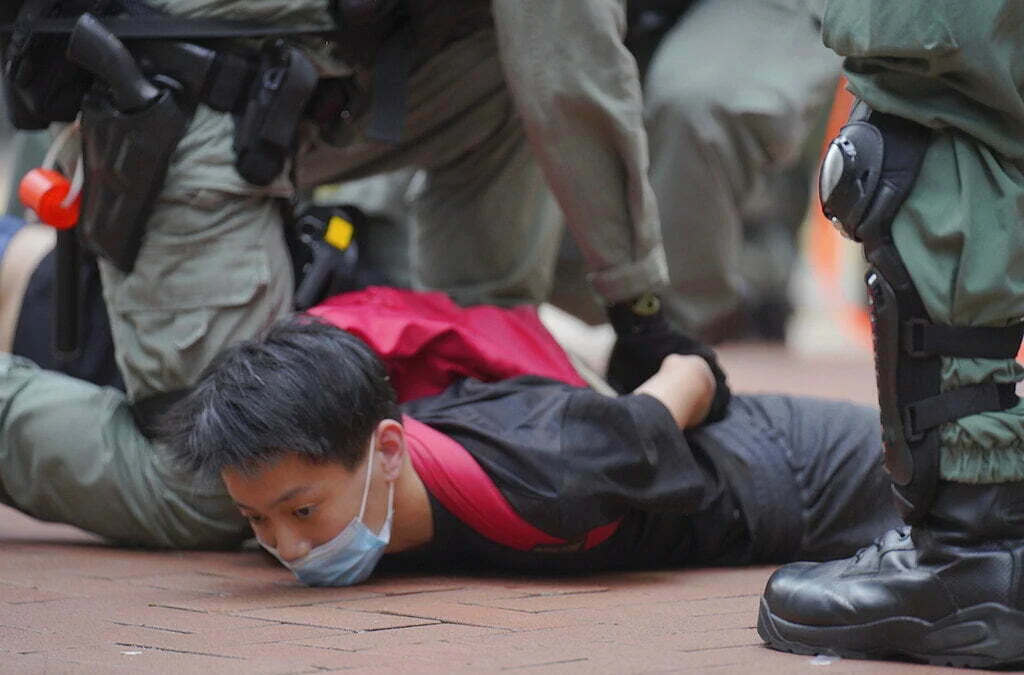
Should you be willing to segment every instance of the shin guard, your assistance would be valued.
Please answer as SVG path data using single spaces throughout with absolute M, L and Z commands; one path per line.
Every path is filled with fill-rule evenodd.
M 870 267 L 866 279 L 871 308 L 876 370 L 886 469 L 891 476 L 896 503 L 906 522 L 913 523 L 927 512 L 939 480 L 939 426 L 965 416 L 1010 408 L 1017 402 L 1013 384 L 999 385 L 989 382 L 942 391 L 941 376 L 942 357 L 1012 359 L 1017 353 L 1024 331 L 1022 323 L 1006 327 L 960 327 L 933 323 L 893 242 L 891 228 L 895 215 L 913 186 L 931 138 L 931 130 L 908 120 L 876 112 L 859 102 L 848 123 L 832 142 L 822 163 L 819 187 L 824 212 L 844 235 L 863 244 Z

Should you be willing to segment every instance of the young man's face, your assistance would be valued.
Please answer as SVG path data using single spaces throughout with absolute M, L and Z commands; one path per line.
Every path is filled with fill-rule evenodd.
M 296 454 L 289 454 L 255 474 L 247 475 L 229 468 L 222 473 L 227 490 L 251 525 L 255 535 L 263 544 L 275 550 L 286 563 L 298 560 L 312 549 L 331 540 L 359 515 L 367 473 L 366 458 L 353 472 L 336 463 L 315 464 Z M 386 518 L 388 485 L 379 466 L 374 466 L 363 522 L 375 533 L 381 528 Z M 372 461 L 379 462 L 380 453 L 374 452 Z

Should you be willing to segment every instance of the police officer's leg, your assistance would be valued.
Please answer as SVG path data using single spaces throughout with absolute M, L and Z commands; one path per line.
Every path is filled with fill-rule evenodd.
M 420 288 L 444 290 L 461 304 L 487 303 L 505 305 L 543 302 L 549 294 L 561 235 L 560 216 L 544 179 L 527 146 L 525 135 L 508 102 L 508 113 L 501 116 L 506 121 L 497 132 L 478 145 L 457 165 L 436 168 L 428 172 L 426 189 L 416 202 L 412 266 L 415 284 Z
M 118 362 L 133 401 L 187 387 L 225 344 L 254 336 L 291 309 L 291 271 L 280 225 L 279 207 L 271 196 L 288 194 L 286 183 L 259 190 L 245 184 L 232 169 L 231 119 L 201 109 L 172 161 L 168 181 L 153 213 L 134 271 L 127 276 L 101 260 L 105 296 Z M 194 489 L 189 477 L 179 475 L 141 434 L 123 395 L 10 361 L 0 377 L 4 414 L 0 416 L 0 448 L 5 501 L 37 517 L 71 523 L 112 539 L 146 546 L 231 546 L 245 538 L 247 529 L 221 486 Z
M 132 405 L 163 407 L 160 396 L 188 388 L 225 345 L 255 337 L 292 310 L 293 288 L 292 268 L 282 226 L 281 200 L 292 191 L 285 177 L 263 189 L 248 184 L 234 170 L 232 118 L 200 108 L 172 158 L 167 180 L 147 224 L 146 234 L 132 272 L 127 275 L 103 259 L 98 262 L 117 363 Z M 120 516 L 110 514 L 113 532 L 85 523 L 92 529 L 110 537 L 141 538 L 141 543 L 168 546 L 210 545 L 226 531 L 226 543 L 236 543 L 244 530 L 222 485 L 205 493 L 192 493 L 162 466 L 160 453 L 132 465 L 149 449 L 131 445 L 124 460 L 108 455 L 119 452 L 119 438 L 109 433 L 96 436 L 93 447 L 85 454 L 73 435 L 55 436 L 46 447 L 53 460 L 38 465 L 30 475 L 37 481 L 79 495 L 81 511 L 103 521 L 101 514 L 121 508 L 106 492 L 142 495 L 135 503 L 124 497 L 132 519 L 122 524 Z M 112 428 L 132 438 L 138 433 L 121 407 Z M 77 467 L 75 476 L 85 476 L 79 490 L 70 474 L 59 470 L 61 458 Z M 104 489 L 91 489 L 91 476 L 102 477 Z M 11 433 L 11 418 L 2 419 L 2 433 Z M 146 505 L 146 491 L 156 496 L 157 506 Z M 133 527 L 123 536 L 117 528 Z M 104 451 L 103 442 L 114 444 Z
M 928 21 L 919 20 L 917 4 L 895 6 L 882 3 L 833 2 L 826 17 L 826 42 L 853 56 L 847 64 L 853 90 L 875 108 L 888 111 L 847 126 L 826 160 L 821 179 L 826 208 L 863 242 L 872 269 L 868 277 L 873 306 L 886 465 L 891 474 L 896 500 L 911 527 L 893 531 L 850 561 L 785 567 L 773 576 L 765 593 L 759 625 L 760 634 L 774 647 L 804 653 L 829 650 L 847 656 L 906 656 L 935 663 L 986 667 L 1024 664 L 1024 599 L 1019 590 L 1024 546 L 1024 408 L 1012 391 L 1024 372 L 1013 359 L 1020 342 L 1020 317 L 1024 315 L 1024 234 L 1023 112 L 1021 84 L 1011 76 L 1024 62 L 1021 18 L 1015 4 L 994 1 L 979 3 L 933 2 L 927 4 Z M 907 120 L 940 126 L 932 132 Z
M 745 277 L 739 263 L 742 244 L 742 208 L 766 174 L 797 165 L 808 136 L 831 99 L 840 70 L 840 59 L 820 43 L 820 2 L 801 0 L 766 2 L 759 0 L 705 0 L 686 13 L 660 44 L 645 80 L 645 115 L 651 150 L 651 179 L 657 198 L 673 291 L 662 298 L 671 318 L 683 329 L 705 340 L 714 339 L 740 311 Z
M 492 30 L 482 29 L 439 52 L 415 72 L 408 83 L 407 110 L 400 143 L 389 144 L 371 139 L 366 132 L 373 119 L 358 119 L 332 143 L 323 138 L 307 139 L 298 169 L 301 183 L 354 179 L 411 166 L 426 171 L 425 183 L 412 204 L 412 286 L 445 291 L 460 303 L 516 304 L 544 300 L 549 287 L 560 234 L 556 207 L 537 166 L 532 160 L 508 91 L 495 37 Z
M 155 547 L 224 548 L 238 544 L 250 535 L 249 528 L 220 487 L 195 483 L 190 476 L 176 470 L 162 447 L 153 445 L 137 428 L 124 394 L 111 388 L 103 388 L 54 372 L 41 370 L 28 360 L 0 353 L 0 416 L 4 420 L 0 435 L 0 501 L 39 519 L 71 524 L 118 543 Z
M 235 171 L 234 122 L 230 114 L 217 114 L 202 104 L 172 156 L 165 183 L 147 226 L 142 248 L 132 273 L 126 276 L 101 260 L 101 271 L 117 356 L 132 401 L 190 386 L 210 360 L 227 344 L 256 336 L 291 310 L 293 290 L 291 266 L 282 229 L 281 200 L 289 198 L 293 191 L 286 172 L 264 188 L 249 184 Z M 266 0 L 256 3 L 203 0 L 149 0 L 148 6 L 180 16 L 249 20 L 270 25 L 332 25 L 327 4 L 316 0 Z
M 232 118 L 201 107 L 174 155 L 166 185 L 148 222 L 144 241 L 132 273 L 125 274 L 101 258 L 100 267 L 118 363 L 132 401 L 189 387 L 224 345 L 254 337 L 291 311 L 293 290 L 291 263 L 284 238 L 281 199 L 292 191 L 284 177 L 264 189 L 246 183 L 233 168 Z
M 491 31 L 484 31 L 472 47 L 450 55 L 465 75 L 459 86 L 473 99 L 460 116 L 458 124 L 439 131 L 438 141 L 450 148 L 441 156 L 426 157 L 422 164 L 426 169 L 426 181 L 414 203 L 411 261 L 413 287 L 446 291 L 459 304 L 536 304 L 548 299 L 561 232 L 561 215 L 546 182 L 527 145 L 526 135 L 506 83 L 496 39 Z M 442 81 L 435 76 L 420 85 L 426 89 L 435 89 Z

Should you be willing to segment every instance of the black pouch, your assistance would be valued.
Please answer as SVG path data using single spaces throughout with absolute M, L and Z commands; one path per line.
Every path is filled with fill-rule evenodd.
M 85 173 L 85 184 L 78 226 L 82 240 L 93 252 L 109 261 L 125 273 L 132 272 L 155 199 L 163 187 L 171 156 L 185 132 L 195 108 L 192 98 L 184 95 L 178 82 L 162 76 L 146 78 L 125 46 L 92 14 L 84 14 L 78 18 L 69 40 L 66 55 L 69 61 L 94 74 L 96 79 L 81 103 L 82 150 Z
M 366 66 L 374 62 L 379 46 L 393 34 L 406 18 L 400 0 L 331 0 L 332 11 L 339 29 L 337 48 L 344 59 L 350 63 Z
M 280 175 L 293 149 L 299 123 L 306 106 L 317 85 L 318 73 L 311 61 L 296 48 L 280 39 L 267 43 L 261 51 L 259 65 L 251 86 L 247 104 L 241 114 L 235 118 L 234 150 L 236 154 L 235 166 L 240 176 L 254 185 L 267 185 Z
M 3 90 L 9 118 L 15 127 L 24 130 L 37 130 L 46 128 L 52 122 L 72 122 L 77 115 L 84 95 L 94 81 L 91 74 L 68 61 L 65 55 L 68 39 L 68 35 L 52 34 L 32 34 L 32 24 L 39 19 L 77 16 L 86 12 L 98 15 L 107 15 L 120 10 L 120 5 L 113 0 L 27 0 L 14 18 L 18 27 L 3 46 Z
M 295 308 L 300 311 L 306 310 L 330 296 L 357 289 L 361 285 L 358 249 L 353 237 L 356 230 L 364 227 L 367 220 L 366 215 L 357 207 L 349 205 L 323 206 L 310 204 L 294 214 L 292 226 L 293 244 L 292 251 L 296 282 L 294 301 Z

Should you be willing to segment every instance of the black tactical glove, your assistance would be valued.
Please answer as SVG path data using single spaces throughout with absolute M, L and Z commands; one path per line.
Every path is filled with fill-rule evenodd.
M 608 315 L 617 337 L 610 359 L 606 378 L 609 384 L 619 393 L 629 393 L 658 371 L 664 358 L 671 354 L 696 355 L 701 357 L 707 362 L 715 377 L 716 389 L 705 424 L 724 418 L 731 395 L 725 376 L 712 349 L 701 343 L 675 330 L 669 325 L 662 312 L 658 297 L 649 294 L 634 300 L 617 303 L 608 307 Z

